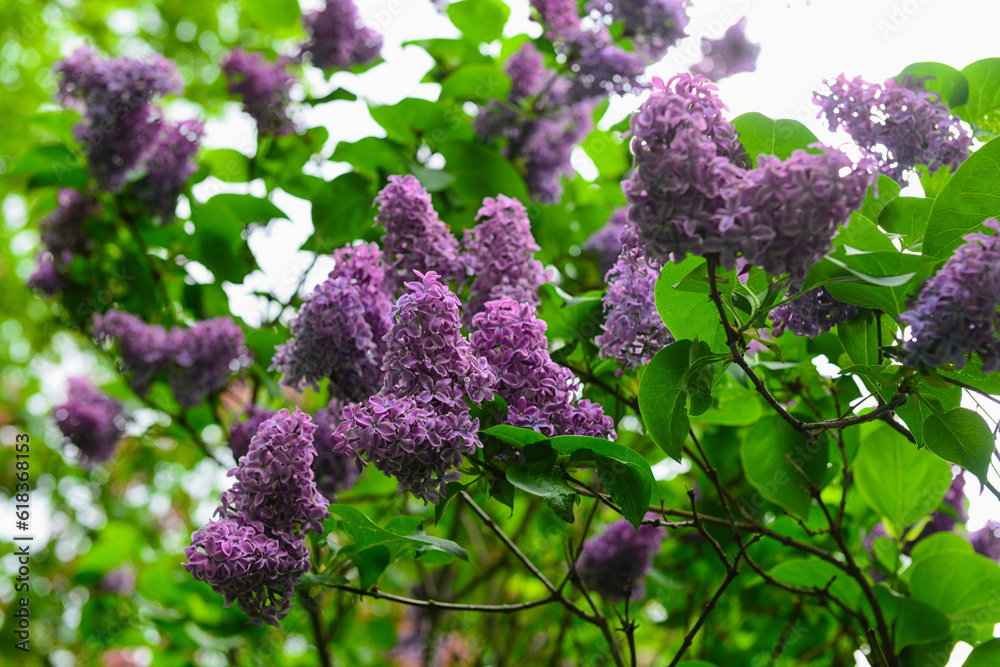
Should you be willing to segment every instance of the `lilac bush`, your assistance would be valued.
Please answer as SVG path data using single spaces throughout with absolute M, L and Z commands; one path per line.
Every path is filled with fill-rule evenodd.
M 530 0 L 531 5 L 537 13 L 538 18 L 544 25 L 547 35 L 552 39 L 564 39 L 575 35 L 580 29 L 580 22 L 576 0 Z
M 52 413 L 55 423 L 64 436 L 79 449 L 81 462 L 88 466 L 109 460 L 114 453 L 118 443 L 124 433 L 125 419 L 122 404 L 98 389 L 87 378 L 73 377 L 68 380 L 69 388 L 67 400 L 54 408 Z
M 147 324 L 137 316 L 124 311 L 112 310 L 103 315 L 98 314 L 93 317 L 93 329 L 95 338 L 103 342 L 114 342 L 118 353 L 121 370 L 128 375 L 129 383 L 133 390 L 141 396 L 146 395 L 155 377 L 167 364 L 171 355 L 167 331 L 162 326 Z

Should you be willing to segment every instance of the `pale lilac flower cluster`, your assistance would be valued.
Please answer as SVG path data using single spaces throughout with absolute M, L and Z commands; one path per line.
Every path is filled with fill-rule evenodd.
M 551 360 L 545 334 L 546 324 L 538 318 L 533 305 L 504 297 L 485 304 L 485 309 L 473 318 L 470 342 L 474 353 L 485 359 L 498 377 L 497 393 L 507 403 L 509 411 L 507 421 L 511 425 L 533 429 L 547 436 L 572 435 L 613 438 L 615 434 L 613 419 L 605 415 L 602 407 L 586 399 L 577 399 L 583 389 L 571 370 Z
M 602 16 L 605 20 L 620 23 L 624 29 L 622 35 L 632 40 L 634 50 L 649 62 L 660 61 L 670 47 L 686 36 L 685 30 L 689 22 L 687 11 L 690 4 L 689 0 L 593 0 L 587 5 L 591 12 Z
M 607 272 L 616 262 L 623 249 L 620 237 L 626 226 L 628 213 L 627 207 L 620 207 L 615 210 L 605 225 L 591 235 L 583 244 L 583 248 L 594 252 L 597 256 L 603 273 Z
M 519 200 L 499 194 L 496 198 L 486 198 L 476 217 L 477 226 L 466 230 L 463 243 L 468 263 L 473 276 L 464 310 L 464 319 L 467 325 L 472 322 L 474 316 L 483 310 L 487 302 L 507 296 L 515 301 L 536 306 L 540 304 L 539 287 L 551 278 L 540 262 L 534 258 L 534 252 L 540 250 L 532 235 L 527 212 Z
M 577 568 L 582 579 L 590 590 L 600 594 L 609 600 L 640 599 L 644 596 L 644 577 L 651 567 L 653 558 L 659 551 L 667 533 L 662 527 L 651 525 L 642 525 L 636 530 L 626 519 L 621 519 L 606 527 L 602 534 L 586 541 L 577 564 Z
M 165 222 L 173 220 L 178 198 L 187 180 L 197 169 L 197 165 L 193 159 L 199 148 L 204 131 L 203 122 L 195 120 L 189 120 L 176 123 L 164 122 L 145 157 L 145 165 L 146 175 L 135 184 L 135 196 L 139 202 L 145 204 L 152 214 Z
M 231 94 L 237 95 L 242 99 L 245 111 L 256 120 L 259 135 L 282 136 L 294 131 L 294 124 L 288 116 L 287 109 L 290 99 L 290 90 L 295 81 L 295 77 L 287 71 L 288 59 L 281 57 L 277 63 L 271 63 L 258 53 L 247 52 L 240 47 L 230 52 L 220 61 L 220 65 L 227 77 L 227 91 Z
M 93 51 L 84 46 L 53 67 L 59 76 L 58 102 L 83 112 L 83 117 L 75 129 L 76 137 L 83 145 L 91 171 L 102 188 L 111 192 L 119 192 L 124 186 L 129 172 L 139 167 L 159 132 L 161 121 L 160 112 L 151 102 L 154 97 L 181 90 L 182 86 L 176 66 L 156 54 L 144 61 L 127 58 L 103 60 Z
M 85 228 L 85 221 L 92 216 L 97 206 L 95 201 L 72 189 L 62 188 L 57 193 L 57 208 L 40 221 L 42 247 L 37 258 L 38 268 L 28 281 L 29 286 L 49 296 L 62 291 L 65 280 L 64 273 L 75 257 L 89 253 L 93 246 Z
M 317 389 L 320 381 L 330 377 L 330 392 L 334 397 L 361 400 L 377 391 L 381 381 L 381 366 L 385 345 L 383 339 L 390 327 L 389 312 L 393 302 L 383 286 L 384 271 L 378 246 L 372 243 L 345 247 L 334 252 L 335 266 L 323 283 L 319 284 L 305 301 L 298 314 L 290 323 L 291 339 L 276 348 L 271 367 L 283 374 L 282 383 L 297 389 L 310 385 Z
M 543 23 L 547 34 L 553 40 L 569 38 L 578 33 L 581 26 L 576 0 L 530 0 L 531 5 L 535 10 L 541 23 Z
M 53 417 L 62 434 L 79 449 L 81 462 L 87 466 L 106 461 L 111 458 L 121 437 L 124 433 L 125 421 L 122 404 L 98 389 L 87 378 L 73 377 L 68 380 L 69 388 L 67 400 L 53 409 Z
M 310 55 L 312 64 L 322 69 L 345 68 L 353 65 L 369 63 L 377 58 L 382 46 L 382 36 L 364 24 L 359 15 L 357 8 L 352 0 L 326 0 L 324 8 L 311 11 L 303 16 L 303 21 L 308 37 L 301 49 Z
M 293 415 L 284 409 L 262 424 L 252 439 L 249 450 L 229 473 L 237 482 L 221 496 L 216 519 L 192 534 L 192 544 L 184 550 L 188 560 L 183 566 L 197 579 L 209 583 L 215 591 L 223 595 L 227 607 L 234 602 L 249 618 L 252 625 L 260 626 L 262 621 L 275 626 L 289 612 L 295 588 L 310 564 L 309 551 L 305 544 L 305 531 L 323 533 L 323 522 L 329 517 L 328 502 L 317 490 L 311 468 L 315 453 L 313 438 L 316 427 L 308 416 L 297 408 Z
M 386 339 L 388 347 L 383 362 L 384 377 L 381 390 L 364 403 L 345 408 L 335 434 L 334 451 L 356 457 L 359 465 L 370 463 L 388 476 L 396 477 L 400 491 L 409 491 L 419 498 L 435 503 L 446 493 L 446 483 L 460 478 L 457 468 L 465 455 L 472 455 L 481 444 L 477 436 L 478 420 L 471 419 L 466 399 L 477 405 L 492 398 L 497 379 L 485 359 L 475 355 L 460 331 L 459 301 L 434 272 L 416 273 L 418 280 L 406 284 L 407 290 L 398 300 L 392 314 L 393 326 Z
M 250 443 L 262 423 L 274 417 L 275 411 L 252 404 L 247 406 L 241 419 L 232 423 L 229 430 L 229 446 L 237 463 L 249 450 Z
M 770 314 L 773 325 L 773 336 L 780 336 L 787 330 L 800 337 L 814 337 L 831 330 L 834 326 L 855 316 L 859 310 L 856 306 L 837 301 L 824 286 L 809 291 L 787 303 L 773 309 Z
M 948 107 L 929 91 L 910 89 L 891 79 L 882 84 L 870 83 L 859 77 L 849 80 L 842 74 L 825 82 L 829 89 L 827 94 L 816 93 L 812 100 L 822 108 L 818 117 L 825 117 L 831 130 L 843 128 L 858 145 L 877 160 L 880 172 L 902 183 L 916 165 L 925 165 L 932 174 L 942 167 L 954 169 L 969 156 L 972 142 L 971 132 L 962 126 L 959 117 L 952 115 Z
M 388 183 L 380 192 L 374 202 L 380 207 L 374 221 L 383 225 L 382 247 L 390 267 L 386 271 L 387 292 L 397 293 L 405 283 L 413 279 L 415 271 L 433 271 L 447 281 L 465 279 L 466 269 L 459 254 L 458 241 L 435 211 L 429 193 L 413 175 L 389 176 Z
M 198 322 L 189 328 L 175 327 L 168 331 L 161 326 L 148 324 L 130 313 L 113 310 L 103 315 L 95 315 L 93 325 L 95 337 L 102 341 L 113 341 L 117 347 L 123 371 L 130 375 L 130 384 L 137 394 L 145 395 L 156 376 L 163 371 L 178 402 L 185 407 L 197 406 L 207 396 L 223 388 L 232 375 L 250 365 L 250 353 L 245 345 L 242 329 L 228 316 Z
M 902 343 L 905 365 L 936 367 L 951 363 L 960 369 L 965 366 L 967 354 L 978 353 L 982 361 L 982 372 L 990 373 L 1000 369 L 1000 341 L 996 338 L 1000 319 L 1000 224 L 991 218 L 982 224 L 994 234 L 975 233 L 964 236 L 965 243 L 959 247 L 936 274 L 925 282 L 911 309 L 901 314 L 898 321 L 910 328 L 910 336 Z
M 702 38 L 702 49 L 705 54 L 704 59 L 692 67 L 692 72 L 702 75 L 714 82 L 738 73 L 754 71 L 761 48 L 759 44 L 754 44 L 747 39 L 745 34 L 746 18 L 742 17 L 736 24 L 731 26 L 721 38 L 717 39 Z
M 336 452 L 333 448 L 336 443 L 335 431 L 342 418 L 343 403 L 334 399 L 326 408 L 318 411 L 313 418 L 317 428 L 314 440 L 316 455 L 313 462 L 313 468 L 316 485 L 320 493 L 332 502 L 338 493 L 349 489 L 357 483 L 360 473 L 352 457 Z
M 605 320 L 602 325 L 603 333 L 595 338 L 601 359 L 612 357 L 624 364 L 618 373 L 647 364 L 658 351 L 673 341 L 673 337 L 665 325 L 656 307 L 655 285 L 660 273 L 661 266 L 646 257 L 645 250 L 633 225 L 626 225 L 621 234 L 619 242 L 622 248 L 619 258 L 604 278 L 609 286 L 603 297 Z

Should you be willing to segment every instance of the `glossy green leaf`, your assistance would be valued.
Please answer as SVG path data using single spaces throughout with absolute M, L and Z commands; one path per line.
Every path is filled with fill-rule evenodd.
M 1000 621 L 1000 565 L 978 554 L 962 554 L 952 552 L 935 554 L 914 563 L 910 586 L 913 597 L 926 603 L 943 613 L 954 623 L 992 625 Z
M 733 121 L 741 143 L 744 147 L 756 166 L 757 157 L 762 154 L 775 155 L 782 160 L 787 159 L 795 149 L 804 149 L 818 140 L 812 132 L 799 121 L 787 119 L 773 120 L 757 112 L 749 112 L 736 117 Z
M 854 363 L 874 366 L 879 364 L 879 346 L 892 341 L 892 334 L 895 330 L 895 325 L 889 321 L 883 321 L 883 340 L 878 340 L 879 327 L 876 315 L 873 311 L 866 309 L 853 318 L 837 325 L 837 332 L 839 339 L 848 355 Z
M 349 172 L 321 185 L 310 197 L 312 204 L 311 212 L 314 232 L 304 245 L 303 249 L 321 253 L 328 253 L 362 237 L 373 228 L 375 210 L 371 205 L 374 194 L 371 181 L 356 172 Z
M 797 465 L 814 485 L 821 488 L 827 471 L 828 451 L 827 441 L 822 437 L 811 443 L 776 414 L 762 419 L 748 431 L 740 447 L 742 465 L 748 480 L 764 498 L 779 505 L 800 517 L 807 517 L 812 501 L 807 482 L 795 468 Z
M 509 467 L 506 471 L 506 477 L 515 487 L 533 495 L 542 497 L 555 514 L 568 523 L 574 523 L 574 507 L 578 496 L 571 489 L 558 471 L 551 470 L 545 473 L 533 473 L 525 464 L 516 464 Z
M 705 259 L 690 254 L 680 264 L 668 263 L 664 266 L 655 287 L 657 309 L 666 326 L 677 340 L 700 340 L 708 344 L 713 352 L 723 352 L 727 349 L 725 332 L 716 306 L 710 298 L 707 280 L 696 280 L 690 285 L 681 283 L 691 273 L 705 266 Z
M 922 538 L 915 543 L 910 554 L 913 564 L 937 554 L 961 554 L 970 555 L 974 553 L 974 549 L 972 545 L 966 538 L 952 532 L 940 532 Z
M 920 397 L 912 393 L 905 404 L 895 410 L 896 415 L 906 424 L 918 445 L 925 446 L 923 427 L 926 418 L 935 412 L 946 412 L 959 406 L 961 398 L 961 389 L 953 386 L 944 389 L 940 389 L 923 386 L 920 389 Z
M 967 408 L 957 407 L 943 414 L 929 414 L 923 425 L 923 441 L 930 450 L 945 460 L 958 464 L 970 471 L 982 480 L 986 479 L 992 454 L 996 449 L 996 440 L 990 427 L 980 414 Z

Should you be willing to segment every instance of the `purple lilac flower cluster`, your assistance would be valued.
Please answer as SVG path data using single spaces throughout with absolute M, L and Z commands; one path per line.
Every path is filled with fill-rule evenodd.
M 477 436 L 478 420 L 470 418 L 468 400 L 477 405 L 492 398 L 497 379 L 485 359 L 475 355 L 460 330 L 459 301 L 434 272 L 416 273 L 418 280 L 406 284 L 407 290 L 398 300 L 392 314 L 393 327 L 386 338 L 388 348 L 383 360 L 384 377 L 381 390 L 364 403 L 344 408 L 335 436 L 334 451 L 356 457 L 359 466 L 370 462 L 388 476 L 396 476 L 400 491 L 409 491 L 419 498 L 435 503 L 446 493 L 446 484 L 461 477 L 457 469 L 465 455 L 472 454 L 481 444 Z
M 322 532 L 324 522 L 328 517 L 328 502 L 317 490 L 313 476 L 312 465 L 315 454 L 313 438 L 316 427 L 308 416 L 297 409 L 293 415 L 283 409 L 272 418 L 263 422 L 251 441 L 249 451 L 228 474 L 237 479 L 232 488 L 221 495 L 217 518 L 192 535 L 192 543 L 185 551 L 188 561 L 184 566 L 196 579 L 209 583 L 215 591 L 224 595 L 226 607 L 235 602 L 256 627 L 266 622 L 277 627 L 290 608 L 295 588 L 310 564 L 309 551 L 305 544 L 305 531 Z
M 391 265 L 386 271 L 387 291 L 397 293 L 405 283 L 413 279 L 415 271 L 433 271 L 447 281 L 464 279 L 466 270 L 459 252 L 459 245 L 457 240 L 435 211 L 430 195 L 413 175 L 398 176 L 389 176 L 388 183 L 379 193 L 375 200 L 380 209 L 374 220 L 383 226 L 382 244 L 387 261 Z
M 85 223 L 94 213 L 97 206 L 95 201 L 72 189 L 62 188 L 57 192 L 57 208 L 40 222 L 42 247 L 37 258 L 38 267 L 27 283 L 31 288 L 50 296 L 62 291 L 65 283 L 65 272 L 75 257 L 88 254 L 93 246 L 85 228 Z
M 882 84 L 870 83 L 859 77 L 849 80 L 842 73 L 834 80 L 825 81 L 830 93 L 814 95 L 814 102 L 821 107 L 819 117 L 825 117 L 831 130 L 843 128 L 858 145 L 877 160 L 880 173 L 902 182 L 917 165 L 925 165 L 932 174 L 942 167 L 954 169 L 969 156 L 972 142 L 971 132 L 961 125 L 959 117 L 952 115 L 948 107 L 929 91 L 910 89 L 891 79 Z
M 95 338 L 104 341 L 113 341 L 117 347 L 123 371 L 129 373 L 131 386 L 140 395 L 145 395 L 157 374 L 164 372 L 178 402 L 185 407 L 197 406 L 208 395 L 223 388 L 231 375 L 248 366 L 250 362 L 250 354 L 244 343 L 243 331 L 230 317 L 221 317 L 198 322 L 189 328 L 176 327 L 168 331 L 161 326 L 148 324 L 130 313 L 113 310 L 103 315 L 95 315 L 93 325 Z
M 531 5 L 537 13 L 540 22 L 544 24 L 547 35 L 554 40 L 570 38 L 581 30 L 581 22 L 578 13 L 577 0 L 530 0 Z
M 125 421 L 122 404 L 99 390 L 87 378 L 73 377 L 68 380 L 69 388 L 67 400 L 53 409 L 53 417 L 58 427 L 65 437 L 79 449 L 81 462 L 87 466 L 106 461 L 113 455 L 118 442 L 124 433 Z
M 592 14 L 597 14 L 609 22 L 613 21 L 621 24 L 624 29 L 622 35 L 632 40 L 634 50 L 648 62 L 655 62 L 661 60 L 669 48 L 686 36 L 685 30 L 689 22 L 687 11 L 690 4 L 689 0 L 591 0 L 588 6 Z
M 792 331 L 796 336 L 812 338 L 830 330 L 834 326 L 855 316 L 859 310 L 856 306 L 838 301 L 823 287 L 819 287 L 803 294 L 789 302 L 773 309 L 770 314 L 773 325 L 773 336 L 781 336 L 786 329 Z
M 146 175 L 136 183 L 135 190 L 136 199 L 145 206 L 164 223 L 174 219 L 178 196 L 182 193 L 185 182 L 197 169 L 197 165 L 193 159 L 199 148 L 204 129 L 203 123 L 196 120 L 188 120 L 177 123 L 163 122 L 159 131 L 145 158 Z
M 714 82 L 741 72 L 753 72 L 756 68 L 756 61 L 761 49 L 760 45 L 750 42 L 745 36 L 746 18 L 744 17 L 729 28 L 721 38 L 712 40 L 707 38 L 702 38 L 702 50 L 706 54 L 703 60 L 692 67 L 692 72 L 702 75 Z
M 381 366 L 385 345 L 383 339 L 391 325 L 389 318 L 391 300 L 383 285 L 384 271 L 378 246 L 372 243 L 345 247 L 334 252 L 335 266 L 324 282 L 317 286 L 290 323 L 291 339 L 276 348 L 271 367 L 283 374 L 282 383 L 298 389 L 311 385 L 318 390 L 318 383 L 325 378 L 331 378 L 330 392 L 334 397 L 361 400 L 376 392 L 381 382 Z
M 262 423 L 274 417 L 275 411 L 260 407 L 254 404 L 249 404 L 245 410 L 242 419 L 234 422 L 230 425 L 229 444 L 234 457 L 237 462 L 248 452 L 251 441 Z
M 540 249 L 532 235 L 528 216 L 523 204 L 516 199 L 499 194 L 496 198 L 486 198 L 475 219 L 478 225 L 466 231 L 463 244 L 473 278 L 469 290 L 469 296 L 464 309 L 464 318 L 467 325 L 473 321 L 473 317 L 484 309 L 487 302 L 507 296 L 515 301 L 536 306 L 540 304 L 539 287 L 551 278 L 540 262 L 532 257 Z
M 227 89 L 230 94 L 238 95 L 243 101 L 244 108 L 256 121 L 259 134 L 263 135 L 280 136 L 288 134 L 294 130 L 294 124 L 288 116 L 287 109 L 290 99 L 290 90 L 296 78 L 287 71 L 288 59 L 283 57 L 276 63 L 268 62 L 261 54 L 244 51 L 241 47 L 230 52 L 221 60 L 220 65 L 228 80 Z
M 1000 521 L 990 519 L 984 527 L 973 533 L 968 537 L 976 552 L 1000 564 Z
M 618 260 L 608 272 L 605 279 L 609 286 L 603 297 L 605 320 L 602 325 L 603 333 L 595 338 L 601 359 L 612 357 L 623 363 L 619 373 L 647 364 L 658 351 L 673 341 L 673 337 L 665 325 L 656 308 L 655 285 L 660 273 L 661 266 L 647 258 L 644 247 L 634 226 L 628 223 L 622 231 L 619 242 L 622 249 Z
M 640 599 L 644 596 L 644 577 L 651 567 L 653 558 L 659 550 L 667 532 L 660 526 L 642 525 L 636 530 L 625 518 L 608 525 L 603 533 L 586 541 L 577 564 L 580 576 L 590 590 L 600 594 L 609 600 Z
M 596 254 L 603 273 L 607 272 L 616 262 L 623 249 L 620 237 L 626 226 L 628 213 L 627 207 L 616 208 L 606 224 L 591 235 L 583 244 L 583 248 Z
M 498 377 L 497 393 L 507 403 L 509 411 L 507 421 L 511 425 L 533 429 L 547 436 L 572 435 L 613 438 L 615 434 L 613 419 L 605 415 L 602 407 L 586 399 L 577 399 L 582 390 L 579 381 L 569 369 L 558 364 L 551 359 L 545 334 L 546 323 L 537 318 L 534 305 L 504 297 L 486 302 L 484 310 L 473 317 L 470 341 L 474 353 L 485 359 Z
M 316 455 L 313 462 L 313 468 L 316 485 L 321 494 L 332 502 L 338 493 L 349 489 L 357 483 L 360 473 L 352 457 L 334 451 L 336 428 L 342 419 L 343 403 L 334 399 L 326 408 L 318 411 L 313 418 L 317 428 L 314 440 Z
M 377 59 L 382 46 L 382 36 L 363 24 L 353 0 L 326 0 L 324 8 L 311 11 L 303 16 L 303 21 L 308 37 L 301 50 L 310 55 L 312 64 L 322 69 L 343 68 L 358 64 L 365 64 Z
M 601 26 L 595 31 L 581 31 L 565 43 L 570 56 L 569 70 L 573 75 L 566 93 L 568 101 L 572 103 L 584 101 L 613 93 L 620 95 L 646 88 L 641 79 L 645 71 L 645 62 L 637 54 L 628 52 L 615 45 L 607 29 Z
M 967 354 L 978 353 L 982 361 L 982 372 L 989 373 L 1000 369 L 1000 342 L 997 338 L 1000 313 L 1000 223 L 992 218 L 982 223 L 993 234 L 975 233 L 964 236 L 965 243 L 958 248 L 937 273 L 925 282 L 911 309 L 901 314 L 898 321 L 910 327 L 909 337 L 901 344 L 906 356 L 902 362 L 907 365 L 937 367 L 950 363 L 959 369 L 965 366 Z

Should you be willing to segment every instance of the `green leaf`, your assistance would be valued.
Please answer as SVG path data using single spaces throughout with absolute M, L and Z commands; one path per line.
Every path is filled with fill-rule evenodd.
M 976 356 L 970 359 L 963 369 L 947 373 L 941 373 L 946 376 L 962 382 L 982 391 L 992 395 L 1000 395 L 1000 372 L 986 373 L 982 372 L 982 361 L 980 357 Z
M 889 626 L 893 631 L 895 640 L 894 645 L 898 651 L 907 646 L 935 641 L 946 637 L 950 634 L 951 624 L 948 618 L 938 610 L 923 602 L 907 597 L 900 597 L 883 586 L 877 586 L 874 590 Z
M 143 536 L 137 528 L 129 523 L 118 521 L 111 521 L 95 534 L 91 548 L 76 561 L 75 570 L 77 578 L 94 579 L 132 558 L 136 557 L 141 547 L 147 543 Z
M 929 449 L 945 460 L 963 466 L 982 480 L 986 480 L 992 453 L 996 450 L 996 441 L 990 427 L 981 415 L 970 409 L 957 407 L 944 414 L 931 414 L 926 418 L 922 429 L 924 442 Z
M 805 126 L 798 121 L 786 119 L 773 120 L 757 112 L 749 112 L 736 117 L 733 122 L 741 142 L 756 167 L 757 157 L 762 154 L 774 155 L 783 160 L 787 159 L 795 149 L 806 149 L 809 145 L 818 141 L 814 134 Z
M 1000 58 L 993 57 L 980 60 L 972 63 L 964 68 L 961 72 L 967 80 L 969 87 L 968 99 L 966 103 L 955 110 L 963 119 L 995 134 L 998 130 L 998 122 L 997 113 L 1000 108 Z
M 913 597 L 926 603 L 942 612 L 954 623 L 992 625 L 1000 621 L 1000 566 L 980 554 L 937 553 L 914 563 L 910 583 L 910 589 Z
M 542 442 L 549 438 L 531 429 L 516 427 L 505 424 L 499 424 L 486 429 L 482 432 L 514 446 L 520 448 L 526 445 L 535 443 Z
M 680 264 L 668 263 L 664 266 L 656 283 L 655 290 L 657 309 L 661 317 L 676 340 L 700 340 L 707 343 L 713 352 L 723 352 L 727 350 L 726 335 L 716 306 L 711 300 L 709 293 L 707 279 L 694 281 L 690 284 L 682 284 L 683 278 L 705 267 L 705 259 L 689 254 Z M 736 272 L 730 272 L 733 281 Z
M 501 37 L 511 9 L 499 0 L 464 0 L 447 6 L 448 15 L 454 25 L 469 39 L 476 42 L 491 42 Z
M 345 162 L 355 167 L 359 172 L 373 180 L 381 179 L 382 173 L 389 174 L 396 174 L 406 171 L 408 160 L 401 154 L 398 146 L 391 141 L 385 139 L 369 136 L 354 142 L 339 142 L 329 160 L 336 162 Z
M 252 223 L 266 223 L 275 218 L 287 218 L 285 214 L 269 200 L 246 194 L 226 194 L 215 195 L 204 204 L 193 206 L 191 218 L 196 230 L 195 238 L 198 243 L 191 253 L 191 258 L 204 264 L 215 276 L 218 281 L 227 280 L 236 283 L 242 283 L 245 276 L 256 267 L 256 263 L 243 237 L 246 226 Z
M 511 87 L 511 79 L 507 74 L 495 66 L 486 64 L 470 64 L 461 67 L 451 74 L 442 82 L 441 95 L 442 99 L 471 100 L 482 102 L 492 99 L 505 99 Z
M 443 104 L 416 98 L 405 98 L 398 103 L 391 105 L 378 105 L 368 102 L 369 111 L 372 117 L 386 132 L 388 138 L 403 145 L 415 147 L 419 145 L 418 138 L 429 138 L 434 146 L 445 137 L 454 132 L 458 124 Z
M 898 537 L 908 527 L 938 507 L 951 482 L 951 467 L 944 461 L 925 450 L 919 450 L 900 434 L 887 425 L 879 424 L 862 438 L 861 447 L 853 463 L 853 467 L 857 488 L 866 503 L 889 523 L 890 532 Z
M 927 224 L 922 250 L 924 254 L 940 259 L 948 257 L 955 248 L 962 243 L 962 237 L 974 231 L 981 231 L 983 220 L 1000 215 L 1000 142 L 990 141 L 973 153 L 955 172 L 948 184 L 934 200 Z
M 559 518 L 568 523 L 574 523 L 574 506 L 578 497 L 576 493 L 571 490 L 559 471 L 552 470 L 542 473 L 533 473 L 526 464 L 516 464 L 509 467 L 506 471 L 506 477 L 515 487 L 534 495 L 544 498 L 547 504 Z
M 848 355 L 854 363 L 874 366 L 879 364 L 878 350 L 882 342 L 878 340 L 878 325 L 874 311 L 863 309 L 858 316 L 836 325 L 838 336 Z
M 936 412 L 945 412 L 959 406 L 961 397 L 961 388 L 953 386 L 943 389 L 921 386 L 920 395 L 910 394 L 906 403 L 895 411 L 896 415 L 900 417 L 907 426 L 914 437 L 918 446 L 925 446 L 923 428 L 924 423 L 928 416 Z
M 807 482 L 789 461 L 788 457 L 803 471 L 815 486 L 821 487 L 827 470 L 828 448 L 826 440 L 822 437 L 811 443 L 776 414 L 762 419 L 749 430 L 740 447 L 742 464 L 748 480 L 764 498 L 803 518 L 807 517 L 812 501 Z
M 267 27 L 280 26 L 293 26 L 300 18 L 302 13 L 297 0 L 247 0 L 246 11 L 259 20 L 260 24 Z
M 878 197 L 875 196 L 876 187 L 870 187 L 862 204 L 860 214 L 871 221 L 877 221 L 881 212 L 893 201 L 900 196 L 901 188 L 891 177 L 883 175 L 879 175 L 877 182 L 877 187 Z
M 593 130 L 580 145 L 594 163 L 603 178 L 618 180 L 626 172 L 631 168 L 632 160 L 627 143 L 621 140 L 620 136 L 617 132 Z
M 904 85 L 912 87 L 905 79 L 911 77 L 918 80 L 923 79 L 920 85 L 926 90 L 938 93 L 938 97 L 949 107 L 953 108 L 966 104 L 970 93 L 969 82 L 963 73 L 948 65 L 935 62 L 918 62 L 907 66 L 895 78 Z
M 814 588 L 825 589 L 847 604 L 857 599 L 861 594 L 861 587 L 844 572 L 829 562 L 815 558 L 791 558 L 780 563 L 768 571 L 769 575 L 780 582 L 809 590 Z
M 15 163 L 9 174 L 10 176 L 31 175 L 29 188 L 51 186 L 70 187 L 80 190 L 84 189 L 88 180 L 88 175 L 78 155 L 61 144 L 40 146 L 30 150 Z
M 995 667 L 1000 664 L 1000 639 L 994 639 L 985 642 L 974 648 L 963 663 L 963 667 Z
M 241 183 L 249 181 L 249 159 L 242 153 L 233 149 L 224 148 L 205 151 L 201 158 L 200 162 L 208 167 L 209 173 L 224 182 L 236 182 Z
M 514 166 L 494 149 L 479 142 L 459 140 L 452 140 L 441 144 L 440 151 L 446 161 L 445 171 L 457 178 L 452 189 L 469 208 L 479 209 L 484 198 L 504 194 L 524 202 L 529 201 L 526 185 Z
M 917 249 L 913 247 L 920 243 L 925 231 L 933 204 L 932 200 L 924 198 L 910 197 L 898 197 L 890 202 L 878 216 L 878 225 L 891 234 L 898 235 L 904 249 Z
M 851 217 L 850 224 L 834 238 L 833 243 L 834 247 L 849 246 L 853 251 L 862 251 L 866 253 L 879 252 L 888 252 L 893 253 L 898 252 L 892 242 L 883 231 L 879 229 L 873 220 L 866 217 L 859 212 L 854 212 Z
M 974 549 L 971 543 L 965 538 L 954 533 L 946 532 L 940 532 L 922 538 L 915 543 L 910 555 L 913 563 L 917 562 L 938 554 L 966 554 L 970 555 L 974 553 Z
M 319 253 L 328 253 L 364 236 L 371 228 L 374 223 L 374 209 L 372 205 L 373 194 L 371 181 L 356 172 L 350 172 L 337 177 L 329 183 L 325 183 L 311 196 L 314 233 L 302 248 Z

